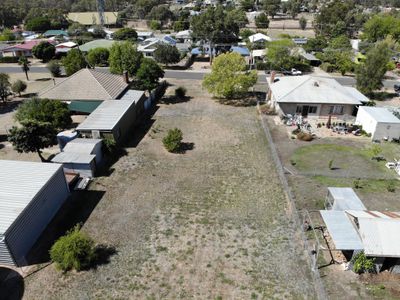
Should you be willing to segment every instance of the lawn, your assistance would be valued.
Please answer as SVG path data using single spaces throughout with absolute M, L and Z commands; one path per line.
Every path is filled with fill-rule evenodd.
M 287 200 L 271 160 L 266 139 L 254 107 L 235 107 L 219 104 L 208 96 L 197 81 L 176 81 L 175 85 L 187 85 L 190 99 L 170 105 L 162 104 L 154 116 L 154 123 L 139 145 L 126 147 L 126 155 L 120 158 L 113 166 L 109 176 L 97 178 L 90 187 L 91 191 L 105 192 L 82 228 L 98 242 L 113 245 L 118 253 L 110 257 L 110 261 L 93 270 L 63 275 L 50 266 L 25 279 L 25 299 L 270 299 L 315 299 L 310 271 L 299 236 L 299 229 L 294 225 L 287 208 Z M 170 154 L 163 148 L 162 139 L 170 128 L 181 128 L 185 143 L 194 145 L 183 154 Z

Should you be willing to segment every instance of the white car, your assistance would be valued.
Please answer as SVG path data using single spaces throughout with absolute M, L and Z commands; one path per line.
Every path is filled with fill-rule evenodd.
M 294 68 L 291 69 L 291 73 L 293 76 L 297 76 L 302 75 L 302 72 Z

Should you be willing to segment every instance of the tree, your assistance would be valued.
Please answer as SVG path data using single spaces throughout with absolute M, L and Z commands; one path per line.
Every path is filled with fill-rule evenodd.
M 55 54 L 55 46 L 51 44 L 48 42 L 42 41 L 44 42 L 41 42 L 37 45 L 33 47 L 32 52 L 35 57 L 42 60 L 44 62 L 46 62 L 53 58 Z
M 386 36 L 391 35 L 396 41 L 400 41 L 400 18 L 391 15 L 384 14 L 380 15 L 375 15 L 371 18 L 364 24 L 362 38 L 369 42 L 374 42 L 385 39 Z
M 46 160 L 42 155 L 42 149 L 48 147 L 52 145 L 57 133 L 54 127 L 50 123 L 40 122 L 33 120 L 25 120 L 21 122 L 21 127 L 13 126 L 10 130 L 8 141 L 11 142 L 17 152 L 22 153 L 35 152 L 40 156 L 41 161 L 45 162 Z
M 70 36 L 78 36 L 82 35 L 82 34 L 87 32 L 87 30 L 85 26 L 79 23 L 72 23 L 68 28 L 68 30 L 67 31 Z
M 143 57 L 142 53 L 138 52 L 136 48 L 129 42 L 118 42 L 114 43 L 110 49 L 109 61 L 110 67 L 110 71 L 115 74 L 121 74 L 126 70 L 130 76 L 134 76 L 139 68 Z
M 375 45 L 372 49 L 367 52 L 366 59 L 364 64 L 360 64 L 356 70 L 356 77 L 357 87 L 362 93 L 368 94 L 383 87 L 382 81 L 384 77 L 388 67 L 388 63 L 390 59 L 391 54 L 385 42 L 380 42 Z
M 264 0 L 263 3 L 263 8 L 267 14 L 273 18 L 279 10 L 281 2 L 281 0 Z
M 67 128 L 72 124 L 72 120 L 70 116 L 70 112 L 67 104 L 58 100 L 41 99 L 33 98 L 28 101 L 26 101 L 18 107 L 18 109 L 15 115 L 15 119 L 21 123 L 26 120 L 32 120 L 43 123 L 48 123 L 57 130 L 61 130 Z
M 20 97 L 21 95 L 21 93 L 25 91 L 27 87 L 27 85 L 24 81 L 20 80 L 17 80 L 12 84 L 11 89 L 14 93 L 18 93 Z
M 114 31 L 113 38 L 115 40 L 126 40 L 131 41 L 133 42 L 137 40 L 137 33 L 134 29 L 128 28 L 123 28 L 121 29 L 120 29 L 115 32 Z
M 189 29 L 190 25 L 189 22 L 181 21 L 175 21 L 173 25 L 173 29 L 176 33 L 177 32 Z
M 106 48 L 96 48 L 89 50 L 89 51 L 87 55 L 87 59 L 89 63 L 92 67 L 97 66 L 107 66 L 110 53 L 110 51 Z
M 183 134 L 181 130 L 177 128 L 175 128 L 169 130 L 167 136 L 166 136 L 162 139 L 164 147 L 168 150 L 166 151 L 170 152 L 174 153 L 179 152 L 183 138 Z
M 77 49 L 71 49 L 67 54 L 66 56 L 62 58 L 62 64 L 64 67 L 67 76 L 70 76 L 88 65 L 82 53 Z
M 318 52 L 322 52 L 327 46 L 328 48 L 328 43 L 325 37 L 321 36 L 317 36 L 316 38 L 310 38 L 308 39 L 306 44 L 302 47 L 308 52 L 313 52 L 311 51 Z
M 229 53 L 221 55 L 216 58 L 213 64 L 211 74 L 204 75 L 203 86 L 211 93 L 218 97 L 227 98 L 229 99 L 238 97 L 248 92 L 248 89 L 253 86 L 257 81 L 257 73 L 254 71 L 247 72 L 245 59 L 239 53 Z
M 352 48 L 350 41 L 350 40 L 347 36 L 343 35 L 340 35 L 330 40 L 329 44 L 329 48 L 343 50 L 351 50 Z
M 159 21 L 155 20 L 151 20 L 149 24 L 150 29 L 154 30 L 155 31 L 160 30 L 162 29 L 162 25 Z
M 307 26 L 307 20 L 306 18 L 302 16 L 299 20 L 299 25 L 302 30 L 305 30 Z
M 264 13 L 259 14 L 261 15 L 256 16 L 255 21 L 256 27 L 259 28 L 265 28 L 265 29 L 269 27 L 269 21 L 268 16 Z
M 26 77 L 26 78 L 29 82 L 28 72 L 30 69 L 29 67 L 30 63 L 26 57 L 25 56 L 21 56 L 19 59 L 18 64 L 21 65 L 21 68 L 24 73 L 25 73 Z
M 252 0 L 241 0 L 240 2 L 240 6 L 242 10 L 248 11 L 253 10 L 254 6 L 254 2 L 256 1 Z
M 52 75 L 54 77 L 59 77 L 61 74 L 61 67 L 60 63 L 56 60 L 51 60 L 46 66 L 49 71 Z
M 280 40 L 273 41 L 268 43 L 267 48 L 267 53 L 266 57 L 271 66 L 272 69 L 279 70 L 290 70 L 292 67 L 291 51 L 295 46 L 294 42 L 289 39 L 284 39 Z
M 51 22 L 49 18 L 44 16 L 40 16 L 28 20 L 25 27 L 28 30 L 38 32 L 45 32 L 45 31 L 50 29 L 51 27 Z
M 0 73 L 0 99 L 4 102 L 7 100 L 8 96 L 10 93 L 10 86 L 11 88 L 10 78 L 8 74 L 4 73 Z
M 147 58 L 143 58 L 139 68 L 136 73 L 137 85 L 140 89 L 147 90 L 151 93 L 151 90 L 158 86 L 159 82 L 159 79 L 164 77 L 164 72 L 160 67 L 153 59 Z
M 15 36 L 12 31 L 8 29 L 4 29 L 1 34 L 0 37 L 0 41 L 11 41 L 15 40 Z
M 291 1 L 287 2 L 288 4 L 288 11 L 287 11 L 294 20 L 296 17 L 300 12 L 301 5 L 301 1 L 299 0 L 290 0 Z
M 79 271 L 89 266 L 92 261 L 96 258 L 96 251 L 93 240 L 89 236 L 85 234 L 81 231 L 79 226 L 75 226 L 72 230 L 67 232 L 67 234 L 59 238 L 51 248 L 50 251 L 50 257 L 52 261 L 56 263 L 56 267 L 61 270 L 65 272 L 74 269 Z
M 168 7 L 169 6 L 161 5 L 157 5 L 156 7 L 155 5 L 147 15 L 146 18 L 152 20 L 158 20 L 161 22 L 161 26 L 162 25 L 166 23 L 170 20 L 173 19 L 173 15 L 174 16 L 172 12 Z
M 154 57 L 157 62 L 167 65 L 170 64 L 178 63 L 180 60 L 180 53 L 178 49 L 174 46 L 167 44 L 161 43 L 163 44 L 158 45 L 157 49 L 154 52 Z
M 93 37 L 93 38 L 100 39 L 107 37 L 105 36 L 107 35 L 102 26 L 98 25 L 92 26 L 93 30 L 91 33 Z

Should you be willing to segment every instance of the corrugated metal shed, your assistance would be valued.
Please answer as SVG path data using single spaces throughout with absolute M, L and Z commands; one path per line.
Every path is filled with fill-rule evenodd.
M 14 161 L 4 160 L 0 160 L 0 235 L 5 233 L 7 230 L 29 204 L 37 194 L 41 191 L 44 186 L 62 166 L 59 164 L 48 164 L 33 162 Z
M 361 250 L 364 248 L 361 240 L 355 228 L 348 217 L 344 211 L 321 210 L 320 213 L 326 225 L 330 235 L 337 250 Z
M 131 100 L 116 100 L 114 101 L 105 101 L 92 112 L 77 128 L 77 130 L 100 130 L 109 131 L 113 130 L 120 120 L 131 107 L 135 105 L 135 101 Z
M 103 143 L 101 139 L 92 139 L 78 138 L 66 143 L 68 144 L 64 147 L 63 152 L 79 153 L 86 154 L 91 154 L 99 143 Z
M 359 108 L 361 110 L 365 111 L 371 118 L 380 123 L 396 123 L 400 124 L 400 119 L 395 116 L 389 109 L 382 107 L 368 107 L 364 106 Z
M 362 211 L 356 210 L 347 210 L 346 212 L 350 215 L 356 218 L 360 218 L 375 219 L 375 218 L 380 219 L 394 219 L 400 221 L 400 212 L 380 211 L 376 211 L 360 210 Z
M 128 90 L 121 98 L 120 100 L 130 100 L 135 102 L 135 104 L 140 101 L 140 100 L 143 96 L 144 95 L 144 91 L 136 90 Z
M 399 237 L 400 229 L 400 221 L 395 219 L 369 218 L 358 218 L 359 228 L 359 233 L 363 242 L 364 246 L 364 251 L 367 256 L 388 257 L 400 257 L 400 241 Z
M 68 152 L 62 152 L 58 154 L 57 154 L 51 161 L 55 163 L 66 163 L 85 164 L 89 164 L 94 160 L 96 156 L 91 154 L 78 153 Z
M 357 195 L 352 188 L 346 188 L 328 187 L 328 192 L 330 196 L 331 196 L 333 200 L 332 207 L 333 210 L 337 210 L 341 211 L 348 210 L 366 210 L 366 208 L 360 199 Z

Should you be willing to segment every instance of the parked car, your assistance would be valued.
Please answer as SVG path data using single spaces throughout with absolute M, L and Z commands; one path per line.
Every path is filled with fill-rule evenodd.
M 293 67 L 290 71 L 286 70 L 285 69 L 282 73 L 285 75 L 293 76 L 297 76 L 302 75 L 302 72 L 294 68 Z
M 400 95 L 400 84 L 394 84 L 394 91 L 398 94 L 396 95 Z

